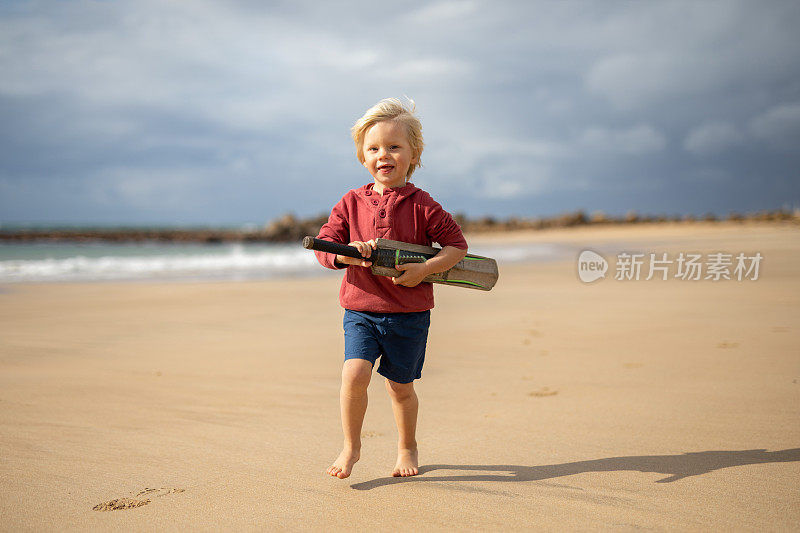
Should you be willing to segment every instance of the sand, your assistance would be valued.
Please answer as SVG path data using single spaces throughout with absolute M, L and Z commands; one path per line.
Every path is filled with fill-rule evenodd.
M 490 293 L 438 286 L 425 369 L 417 387 L 421 403 L 419 430 L 421 476 L 391 479 L 397 435 L 381 377 L 374 374 L 364 428 L 362 458 L 346 481 L 323 474 L 339 450 L 338 386 L 343 344 L 336 272 L 312 279 L 233 283 L 171 283 L 7 285 L 0 288 L 0 527 L 7 531 L 117 530 L 321 529 L 372 528 L 515 530 L 542 529 L 783 530 L 800 528 L 800 231 L 797 227 L 696 224 L 580 229 L 469 238 L 474 252 L 491 242 L 562 242 L 611 254 L 623 250 L 761 253 L 764 257 L 758 281 L 615 281 L 612 276 L 588 285 L 578 280 L 574 257 L 543 263 L 501 265 L 500 283 Z

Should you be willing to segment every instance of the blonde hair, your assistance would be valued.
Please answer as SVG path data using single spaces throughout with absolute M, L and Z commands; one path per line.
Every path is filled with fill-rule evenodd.
M 424 146 L 421 123 L 419 119 L 414 115 L 415 109 L 414 101 L 407 97 L 408 106 L 404 106 L 398 98 L 386 98 L 374 105 L 360 118 L 356 122 L 351 129 L 351 134 L 356 146 L 356 154 L 359 161 L 363 164 L 365 160 L 363 149 L 364 138 L 368 130 L 378 122 L 387 121 L 396 121 L 406 126 L 408 140 L 412 150 L 412 158 L 417 161 L 410 164 L 406 176 L 406 182 L 421 163 L 421 156 Z

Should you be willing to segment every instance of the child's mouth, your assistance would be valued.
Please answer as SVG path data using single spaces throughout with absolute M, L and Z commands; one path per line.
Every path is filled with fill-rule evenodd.
M 390 173 L 394 168 L 394 166 L 390 165 L 383 165 L 378 167 L 378 171 L 382 173 Z

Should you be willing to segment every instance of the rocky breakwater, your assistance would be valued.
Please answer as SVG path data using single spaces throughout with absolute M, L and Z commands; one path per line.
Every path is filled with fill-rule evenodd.
M 98 241 L 124 243 L 149 242 L 178 243 L 266 242 L 286 242 L 299 241 L 303 236 L 311 234 L 316 235 L 321 227 L 327 220 L 327 216 L 319 216 L 306 219 L 299 219 L 289 213 L 260 228 L 233 229 L 193 228 L 0 228 L 0 242 L 94 242 Z
M 234 242 L 298 242 L 306 235 L 317 235 L 321 226 L 327 221 L 327 214 L 303 219 L 287 214 L 259 228 L 237 229 L 126 228 L 110 229 L 62 228 L 40 229 L 0 228 L 0 242 L 33 242 L 37 241 L 54 242 L 86 242 L 93 241 L 116 242 L 188 242 L 211 243 Z M 774 210 L 746 214 L 734 213 L 721 217 L 713 214 L 676 216 L 656 215 L 641 215 L 632 211 L 620 216 L 610 216 L 600 212 L 588 214 L 583 211 L 570 212 L 550 217 L 512 217 L 505 219 L 490 217 L 471 218 L 457 213 L 455 218 L 465 232 L 472 233 L 499 232 L 522 230 L 538 230 L 593 225 L 610 225 L 656 223 L 712 223 L 728 222 L 745 224 L 758 223 L 800 224 L 800 211 Z
M 800 210 L 791 211 L 785 210 L 773 210 L 756 212 L 747 214 L 731 213 L 726 216 L 720 216 L 710 213 L 699 216 L 693 215 L 641 215 L 632 210 L 621 216 L 611 216 L 599 211 L 588 214 L 583 211 L 570 212 L 550 217 L 512 217 L 505 219 L 497 219 L 493 217 L 469 218 L 459 213 L 453 216 L 465 232 L 472 233 L 501 232 L 521 230 L 540 230 L 591 225 L 610 225 L 660 223 L 718 223 L 728 221 L 738 223 L 773 223 L 800 224 Z

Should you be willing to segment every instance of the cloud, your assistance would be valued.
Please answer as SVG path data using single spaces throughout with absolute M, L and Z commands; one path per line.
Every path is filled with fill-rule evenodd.
M 742 144 L 745 139 L 744 134 L 736 128 L 736 126 L 730 122 L 724 121 L 709 121 L 702 124 L 691 130 L 684 141 L 684 148 L 693 154 L 698 156 L 715 154 Z
M 637 107 L 649 101 L 673 94 L 692 92 L 694 86 L 682 83 L 683 79 L 690 78 L 688 71 L 691 69 L 678 57 L 668 55 L 618 54 L 601 58 L 593 64 L 586 76 L 586 85 L 590 91 L 606 97 L 619 107 Z
M 433 80 L 437 78 L 452 76 L 463 76 L 471 73 L 471 66 L 469 61 L 458 59 L 454 59 L 431 57 L 424 57 L 420 58 L 415 58 L 395 65 L 390 69 L 377 68 L 379 75 L 395 80 L 406 78 L 425 78 Z
M 181 210 L 191 209 L 191 204 L 198 199 L 195 191 L 207 187 L 209 179 L 208 170 L 201 167 L 189 168 L 159 168 L 146 171 L 123 167 L 105 169 L 94 177 L 90 194 L 99 200 L 105 202 L 116 202 L 139 209 L 148 210 L 155 206 Z
M 433 2 L 415 10 L 407 16 L 411 23 L 432 24 L 441 24 L 449 21 L 462 19 L 476 12 L 478 8 L 477 2 L 468 0 L 444 0 L 446 1 Z
M 543 138 L 524 138 L 520 139 L 489 137 L 487 138 L 474 139 L 460 144 L 467 151 L 470 156 L 478 158 L 498 157 L 509 158 L 551 159 L 566 155 L 566 147 L 559 142 Z
M 761 11 L 746 2 L 736 1 L 724 4 L 712 2 L 674 2 L 639 5 L 638 9 L 612 10 L 605 29 L 618 29 L 617 35 L 608 35 L 608 43 L 597 43 L 598 54 L 586 72 L 584 82 L 588 91 L 606 99 L 620 109 L 643 109 L 656 103 L 706 95 L 731 93 L 733 86 L 742 89 L 768 85 L 771 81 L 786 80 L 797 74 L 797 67 L 790 58 L 800 52 L 800 41 L 796 40 L 793 24 L 800 21 L 800 10 L 790 2 L 774 2 Z
M 575 203 L 610 212 L 659 206 L 681 195 L 671 194 L 676 179 L 700 168 L 726 175 L 743 192 L 758 174 L 764 197 L 798 198 L 798 186 L 785 180 L 800 164 L 789 148 L 798 144 L 797 103 L 800 10 L 795 2 L 610 2 L 410 1 L 390 25 L 353 1 L 329 4 L 306 0 L 278 3 L 237 0 L 233 2 L 85 2 L 66 0 L 57 3 L 25 2 L 0 11 L 0 178 L 0 221 L 121 216 L 128 221 L 169 221 L 177 211 L 173 195 L 192 197 L 182 219 L 264 220 L 290 209 L 312 213 L 327 210 L 346 188 L 360 185 L 370 178 L 355 160 L 348 127 L 381 97 L 409 95 L 416 100 L 428 144 L 417 179 L 445 204 L 457 197 L 453 210 L 485 212 L 487 199 L 498 213 L 573 209 Z M 722 201 L 711 185 L 693 192 L 697 205 Z M 279 196 L 300 186 L 315 192 L 300 201 Z M 652 194 L 635 198 L 619 193 L 635 189 Z M 742 204 L 754 196 L 740 192 Z M 537 205 L 537 197 L 556 202 Z
M 753 118 L 750 124 L 750 130 L 756 138 L 763 141 L 776 148 L 796 150 L 800 144 L 800 103 L 789 103 L 775 106 Z
M 666 139 L 662 134 L 649 125 L 641 124 L 630 128 L 620 129 L 612 129 L 594 126 L 584 130 L 579 139 L 578 143 L 580 147 L 606 154 L 619 154 L 639 156 L 661 151 L 666 145 Z
M 508 199 L 516 197 L 529 197 L 539 193 L 545 189 L 552 176 L 548 165 L 512 160 L 507 160 L 485 169 L 481 174 L 474 192 L 481 198 L 496 199 Z

